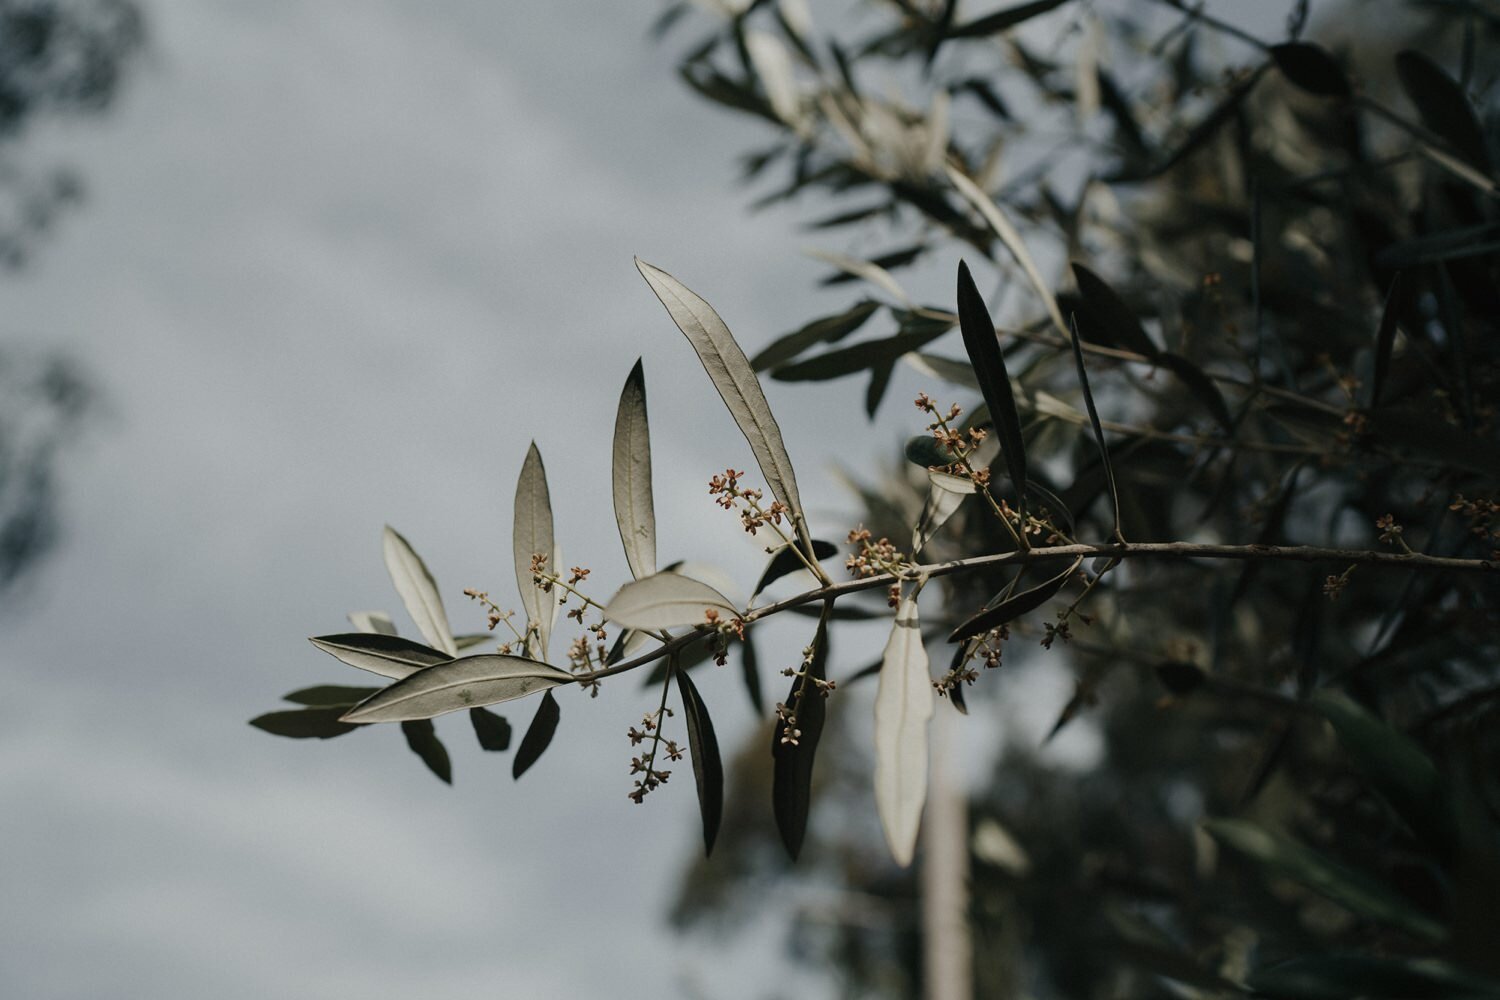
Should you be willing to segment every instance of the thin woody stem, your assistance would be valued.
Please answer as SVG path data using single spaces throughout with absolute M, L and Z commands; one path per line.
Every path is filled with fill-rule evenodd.
M 1500 561 L 1315 546 L 1240 545 L 1170 542 L 1166 543 L 1121 543 L 1075 544 L 991 554 L 939 563 L 909 566 L 900 574 L 886 573 L 814 589 L 746 613 L 743 618 L 746 625 L 802 605 L 820 601 L 830 602 L 849 594 L 886 587 L 893 583 L 964 573 L 985 568 L 1078 558 L 1103 557 L 1114 559 L 1211 559 L 1237 561 L 1258 560 L 1317 563 L 1321 562 L 1483 573 L 1500 571 Z M 640 656 L 595 673 L 593 677 L 602 678 L 626 672 L 670 654 L 713 630 L 708 626 L 699 626 Z

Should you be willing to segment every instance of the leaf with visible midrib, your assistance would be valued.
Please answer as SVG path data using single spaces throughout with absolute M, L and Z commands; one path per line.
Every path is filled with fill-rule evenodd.
M 394 679 L 399 680 L 423 668 L 451 660 L 452 656 L 440 650 L 396 636 L 374 633 L 356 632 L 309 638 L 316 647 L 349 665 Z
M 957 302 L 964 345 L 980 382 L 981 389 L 996 429 L 1009 475 L 1015 488 L 1018 507 L 1024 509 L 1027 469 L 1020 421 L 1005 364 L 990 315 L 965 263 L 961 261 L 958 268 Z
M 516 579 L 522 604 L 529 621 L 536 623 L 541 638 L 537 656 L 545 657 L 554 613 L 552 602 L 534 583 L 531 567 L 533 556 L 541 555 L 552 561 L 555 549 L 552 512 L 544 465 L 538 448 L 533 440 L 528 450 L 517 484 L 514 503 L 513 542 L 513 556 Z M 559 574 L 562 567 L 549 566 L 550 573 Z
M 385 563 L 395 588 L 418 629 L 428 643 L 452 656 L 457 653 L 445 612 L 434 579 L 423 562 L 403 536 L 389 526 L 384 528 L 383 549 Z
M 639 358 L 628 376 L 619 400 L 613 440 L 612 481 L 615 515 L 627 561 L 633 575 L 637 580 L 656 572 L 656 544 L 650 444 L 646 393 L 642 362 Z
M 912 862 L 927 785 L 927 727 L 934 710 L 934 695 L 927 656 L 920 631 L 917 602 L 912 596 L 902 600 L 883 656 L 875 707 L 875 797 L 882 828 L 895 861 L 904 868 Z
M 697 580 L 665 570 L 646 578 L 625 584 L 607 604 L 603 612 L 605 618 L 631 629 L 658 630 L 683 625 L 697 625 L 705 621 L 705 611 L 710 608 L 730 617 L 739 615 L 732 602 L 716 589 Z
M 385 688 L 361 702 L 345 714 L 344 720 L 352 722 L 390 722 L 431 718 L 448 712 L 514 700 L 572 680 L 571 674 L 535 660 L 500 654 L 481 654 L 448 661 L 417 672 Z
M 549 746 L 560 719 L 560 707 L 549 690 L 544 695 L 535 715 L 517 750 L 513 763 L 513 779 L 517 780 L 536 762 Z
M 782 841 L 792 859 L 796 861 L 804 840 L 811 801 L 812 772 L 817 748 L 826 717 L 826 702 L 809 678 L 803 696 L 798 700 L 797 692 L 804 679 L 794 678 L 787 705 L 796 704 L 796 726 L 801 732 L 797 743 L 783 743 L 786 723 L 778 718 L 773 733 L 773 812 Z M 827 624 L 831 603 L 824 605 L 813 642 L 815 652 L 807 670 L 810 678 L 825 679 L 828 648 Z
M 799 541 L 810 551 L 811 539 L 807 532 L 793 468 L 778 426 L 750 363 L 722 320 L 712 307 L 671 275 L 637 258 L 635 265 L 691 344 L 746 439 L 773 495 L 791 509 Z
M 675 671 L 683 705 L 702 822 L 706 856 L 711 853 L 721 823 L 723 799 L 723 769 L 715 732 L 707 709 L 687 671 Z

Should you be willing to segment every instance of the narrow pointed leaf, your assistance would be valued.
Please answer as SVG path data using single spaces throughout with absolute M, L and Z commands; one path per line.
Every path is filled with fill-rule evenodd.
M 1011 29 L 1030 19 L 1062 6 L 1068 0 L 1032 0 L 951 28 L 947 33 L 948 38 L 962 39 L 983 38 Z
M 826 718 L 826 702 L 809 679 L 805 693 L 799 698 L 798 690 L 803 678 L 795 678 L 786 702 L 790 706 L 795 705 L 796 727 L 800 732 L 795 743 L 784 741 L 787 728 L 785 721 L 779 718 L 773 732 L 773 812 L 782 841 L 792 859 L 796 861 L 804 841 L 811 800 L 812 775 L 816 752 Z M 832 604 L 824 604 L 813 643 L 815 652 L 807 670 L 810 677 L 825 679 L 828 648 L 828 610 Z
M 870 370 L 877 370 L 893 364 L 904 355 L 922 348 L 948 331 L 946 325 L 937 328 L 899 334 L 886 338 L 865 341 L 776 368 L 770 374 L 774 380 L 787 382 L 828 380 Z
M 363 612 L 351 612 L 347 617 L 357 632 L 374 633 L 394 636 L 398 634 L 396 627 L 388 613 L 381 611 L 367 611 Z
M 572 680 L 571 674 L 535 660 L 498 654 L 481 654 L 448 661 L 415 673 L 381 690 L 346 713 L 345 721 L 366 722 L 390 722 L 431 718 L 448 712 L 514 700 Z
M 1182 356 L 1169 352 L 1159 352 L 1153 360 L 1159 365 L 1171 371 L 1204 406 L 1230 437 L 1234 436 L 1234 421 L 1227 404 L 1214 381 L 1198 366 Z
M 961 624 L 950 635 L 947 641 L 958 642 L 989 631 L 1039 607 L 1058 593 L 1081 564 L 1082 558 L 1078 557 L 1065 570 L 1035 587 L 1014 595 L 977 614 Z
M 615 516 L 628 564 L 634 577 L 639 580 L 656 572 L 656 534 L 652 485 L 651 457 L 646 393 L 642 363 L 638 358 L 627 379 L 619 401 L 613 439 L 612 481 Z
M 928 497 L 913 532 L 912 552 L 913 557 L 922 550 L 941 526 L 958 510 L 966 496 L 974 493 L 976 488 L 970 479 L 929 469 L 930 488 Z
M 428 719 L 401 722 L 401 727 L 409 747 L 435 775 L 448 784 L 452 784 L 451 761 L 445 747 L 437 737 L 433 723 Z
M 863 280 L 884 290 L 899 302 L 910 304 L 911 300 L 901 285 L 887 269 L 888 265 L 898 267 L 915 259 L 924 249 L 921 245 L 869 261 L 841 254 L 819 250 L 808 250 L 808 255 L 837 267 L 842 274 L 823 280 L 822 285 L 832 285 L 855 279 Z
M 383 548 L 385 563 L 393 583 L 415 625 L 428 644 L 453 656 L 457 651 L 453 641 L 447 617 L 434 580 L 424 563 L 404 538 L 388 525 L 384 531 Z
M 1387 293 L 1377 334 L 1370 393 L 1366 409 L 1375 409 L 1379 404 L 1381 394 L 1388 371 L 1398 325 L 1401 304 L 1401 274 L 1399 270 L 1393 277 L 1391 286 Z
M 865 411 L 868 419 L 873 420 L 888 389 L 894 372 L 895 361 L 891 360 L 874 366 L 870 371 L 870 378 L 866 388 L 865 399 Z
M 834 343 L 859 329 L 880 307 L 879 303 L 866 299 L 842 313 L 813 320 L 797 330 L 777 339 L 750 359 L 751 366 L 758 373 L 790 360 L 805 350 L 820 343 Z
M 451 660 L 452 656 L 440 650 L 398 637 L 375 633 L 356 632 L 314 637 L 309 640 L 318 648 L 349 665 L 397 680 L 423 668 Z
M 489 632 L 471 633 L 454 637 L 456 647 L 461 652 L 472 649 L 477 646 L 497 641 L 494 634 Z
M 1057 330 L 1065 335 L 1067 328 L 1056 301 L 1019 232 L 996 203 L 968 177 L 949 165 L 946 170 L 951 183 L 982 215 L 1021 267 L 1040 298 Z
M 722 320 L 707 302 L 665 272 L 637 258 L 636 266 L 693 347 L 748 443 L 774 497 L 783 501 L 792 512 L 799 540 L 810 548 L 794 471 L 779 428 L 755 374 L 743 352 Z
M 330 685 L 320 685 L 297 690 L 283 696 L 284 700 L 302 705 L 321 707 L 351 706 L 378 691 L 380 688 Z
M 804 562 L 790 546 L 783 545 L 774 554 L 764 570 L 751 595 L 752 600 L 775 581 L 789 574 L 806 568 Z M 814 557 L 819 561 L 825 560 L 838 554 L 838 547 L 826 541 L 814 539 L 813 544 Z
M 492 752 L 506 751 L 509 747 L 512 733 L 511 726 L 505 718 L 484 708 L 472 708 L 469 713 L 477 740 L 482 749 Z
M 268 713 L 251 720 L 250 725 L 274 735 L 300 739 L 311 738 L 328 739 L 353 731 L 358 725 L 339 721 L 343 710 L 340 706 L 326 706 Z
M 764 716 L 766 710 L 754 637 L 748 631 L 741 645 L 741 665 L 743 682 L 753 711 L 757 717 Z
M 1301 42 L 1290 42 L 1271 46 L 1269 51 L 1278 68 L 1289 82 L 1305 92 L 1318 96 L 1345 98 L 1350 97 L 1351 89 L 1347 76 L 1331 54 L 1318 45 Z
M 1275 874 L 1288 878 L 1338 903 L 1357 915 L 1404 930 L 1418 937 L 1435 942 L 1445 939 L 1447 935 L 1442 924 L 1416 908 L 1407 899 L 1366 873 L 1346 867 L 1288 837 L 1243 820 L 1218 819 L 1205 821 L 1204 828 L 1214 839 L 1251 859 Z
M 1396 55 L 1396 69 L 1401 86 L 1419 113 L 1424 125 L 1448 143 L 1457 154 L 1487 174 L 1490 166 L 1483 130 L 1462 87 L 1422 53 L 1409 50 Z
M 723 802 L 723 768 L 713 725 L 707 709 L 687 671 L 675 671 L 682 700 L 701 815 L 706 856 L 711 853 L 721 822 Z
M 723 615 L 733 617 L 739 613 L 727 597 L 714 588 L 700 581 L 668 571 L 661 571 L 652 576 L 624 585 L 608 603 L 603 612 L 605 618 L 628 628 L 644 630 L 659 630 L 677 626 L 701 624 L 705 619 L 705 611 L 711 608 Z
M 545 657 L 554 610 L 555 601 L 535 585 L 531 569 L 533 558 L 539 555 L 551 562 L 555 547 L 552 512 L 544 465 L 538 448 L 533 441 L 524 461 L 515 492 L 513 534 L 513 556 L 516 579 L 521 601 L 529 622 L 536 623 L 541 633 L 541 648 L 537 655 Z M 560 573 L 563 568 L 549 564 L 551 573 Z
M 884 653 L 875 705 L 875 797 L 882 828 L 895 861 L 904 868 L 912 862 L 927 786 L 928 748 L 928 723 L 934 712 L 934 695 L 927 656 L 921 634 L 916 599 L 907 596 L 901 603 Z
M 1143 168 L 1122 171 L 1103 179 L 1110 183 L 1126 183 L 1150 180 L 1168 172 L 1185 159 L 1206 145 L 1239 111 L 1264 74 L 1270 63 L 1260 65 L 1247 76 L 1209 112 L 1186 132 L 1182 140 L 1170 151 Z
M 1093 433 L 1100 453 L 1108 492 L 1111 501 L 1113 518 L 1111 538 L 1121 539 L 1119 495 L 1110 456 L 1093 396 L 1089 385 L 1079 336 L 1075 320 L 1070 329 L 1072 347 L 1077 371 Z
M 1021 425 L 1004 360 L 990 315 L 965 263 L 959 262 L 957 296 L 961 330 L 966 350 L 981 384 L 981 390 L 993 420 L 1007 469 L 1015 489 L 1018 504 L 1024 505 L 1027 470 Z
M 1072 267 L 1084 308 L 1081 330 L 1089 335 L 1086 339 L 1109 346 L 1119 346 L 1148 358 L 1154 358 L 1159 352 L 1133 312 L 1113 288 L 1094 272 L 1081 264 L 1073 263 Z
M 540 757 L 550 745 L 560 719 L 560 709 L 550 690 L 545 692 L 531 723 L 520 744 L 513 760 L 513 779 L 518 780 Z

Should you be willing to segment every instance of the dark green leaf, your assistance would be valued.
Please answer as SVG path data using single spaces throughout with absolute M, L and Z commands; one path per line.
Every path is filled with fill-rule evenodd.
M 952 463 L 954 457 L 934 439 L 931 434 L 915 436 L 909 439 L 904 446 L 904 453 L 907 460 L 923 468 L 942 467 Z
M 1007 8 L 950 29 L 947 37 L 957 39 L 984 38 L 1010 29 L 1030 19 L 1060 7 L 1068 0 L 1035 0 Z
M 517 779 L 537 761 L 550 744 L 560 719 L 560 709 L 551 691 L 547 690 L 527 731 L 523 737 L 513 761 L 513 778 Z
M 919 244 L 871 258 L 867 262 L 888 271 L 900 268 L 911 264 L 927 249 L 927 244 Z M 841 270 L 820 280 L 820 286 L 828 287 L 863 279 L 852 273 Z
M 340 706 L 332 706 L 272 712 L 250 720 L 252 726 L 275 735 L 301 739 L 306 738 L 328 739 L 353 731 L 360 726 L 339 721 L 344 709 Z
M 965 263 L 961 261 L 958 272 L 957 299 L 961 330 L 966 350 L 980 382 L 981 390 L 994 422 L 1005 463 L 1016 492 L 1018 505 L 1024 505 L 1027 470 L 1021 425 L 1004 360 L 990 315 Z
M 901 334 L 887 338 L 865 341 L 775 369 L 771 373 L 772 378 L 779 381 L 822 381 L 891 365 L 903 355 L 920 348 L 941 336 L 946 330 L 909 334 Z
M 436 735 L 433 723 L 429 719 L 405 721 L 400 724 L 410 749 L 419 756 L 429 769 L 444 782 L 451 785 L 452 781 L 451 761 L 445 748 Z
M 1303 91 L 1317 96 L 1347 98 L 1351 93 L 1349 81 L 1336 60 L 1322 47 L 1310 43 L 1291 42 L 1271 46 L 1269 51 L 1277 66 L 1288 81 Z
M 469 713 L 478 743 L 484 750 L 497 752 L 508 750 L 511 740 L 512 728 L 505 718 L 484 708 L 473 708 Z
M 1078 330 L 1089 341 L 1107 346 L 1116 346 L 1153 359 L 1159 352 L 1133 313 L 1111 286 L 1091 270 L 1081 264 L 1073 263 L 1072 267 L 1084 308 Z
M 774 581 L 800 569 L 805 569 L 805 565 L 795 549 L 789 546 L 782 546 L 772 557 L 752 593 L 752 600 Z M 838 547 L 831 543 L 821 540 L 814 540 L 812 544 L 815 557 L 819 561 L 825 560 L 838 554 Z
M 1169 352 L 1160 352 L 1153 359 L 1156 363 L 1172 372 L 1204 406 L 1230 437 L 1234 436 L 1234 421 L 1226 403 L 1216 384 L 1198 366 L 1182 356 Z
M 1435 958 L 1402 958 L 1360 954 L 1346 954 L 1319 952 L 1258 969 L 1249 974 L 1247 983 L 1258 995 L 1283 1000 L 1479 1000 L 1500 995 L 1500 982 L 1481 978 L 1451 963 Z
M 318 707 L 351 706 L 379 690 L 379 688 L 330 685 L 321 685 L 297 690 L 283 696 L 284 700 L 298 704 Z
M 868 419 L 873 420 L 881 402 L 890 384 L 894 371 L 895 361 L 889 361 L 871 368 L 865 396 L 865 410 Z
M 1208 143 L 1228 121 L 1234 117 L 1265 71 L 1266 64 L 1258 68 L 1232 90 L 1226 97 L 1197 124 L 1191 128 L 1181 142 L 1172 150 L 1147 167 L 1137 170 L 1123 171 L 1105 179 L 1109 182 L 1135 182 L 1153 179 L 1169 171 L 1184 159 Z
M 1395 60 L 1397 74 L 1404 91 L 1418 111 L 1426 128 L 1447 142 L 1457 154 L 1487 174 L 1491 167 L 1483 131 L 1472 107 L 1460 85 L 1423 54 L 1408 50 L 1399 53 Z
M 880 308 L 880 303 L 870 300 L 864 300 L 844 312 L 814 320 L 795 331 L 779 338 L 758 353 L 750 362 L 753 369 L 760 372 L 789 360 L 808 348 L 820 343 L 834 343 L 856 330 Z
M 816 230 L 837 228 L 866 220 L 891 211 L 890 203 L 882 203 L 831 215 L 806 224 L 805 229 Z
M 948 642 L 958 642 L 987 632 L 1039 607 L 1058 593 L 1081 564 L 1082 556 L 1071 562 L 1065 570 L 1034 587 L 1005 599 L 973 616 L 958 626 L 948 637 Z
M 1175 661 L 1159 663 L 1155 669 L 1158 680 L 1172 695 L 1183 697 L 1194 693 L 1206 679 L 1204 671 L 1193 663 Z
M 1376 339 L 1371 386 L 1366 408 L 1371 409 L 1378 407 L 1381 393 L 1388 371 L 1398 324 L 1400 310 L 1403 300 L 1401 296 L 1401 275 L 1399 270 L 1394 276 L 1386 297 Z
M 701 815 L 706 856 L 711 853 L 721 821 L 723 802 L 723 769 L 716 737 L 709 713 L 689 675 L 684 671 L 675 671 L 682 700 Z
M 812 775 L 816 751 L 826 718 L 826 701 L 812 682 L 812 678 L 825 679 L 828 651 L 827 610 L 833 606 L 826 603 L 813 640 L 814 654 L 806 670 L 808 679 L 795 678 L 785 704 L 794 707 L 796 729 L 801 731 L 795 743 L 784 740 L 787 729 L 785 721 L 778 718 L 773 733 L 773 812 L 782 841 L 792 859 L 796 860 L 803 844 L 811 801 Z
M 764 716 L 766 710 L 758 664 L 758 657 L 753 635 L 748 631 L 741 645 L 741 665 L 743 682 L 754 713 L 758 717 Z
M 1427 264 L 1491 255 L 1500 252 L 1500 223 L 1482 223 L 1422 235 L 1387 246 L 1376 255 L 1376 265 L 1387 268 L 1409 268 Z
M 1120 507 L 1117 487 L 1110 456 L 1092 393 L 1088 381 L 1075 317 L 1071 327 L 1071 342 L 1078 375 L 1084 396 L 1087 411 L 1103 465 L 1108 493 L 1111 501 L 1113 521 L 1111 538 L 1122 541 L 1120 522 Z

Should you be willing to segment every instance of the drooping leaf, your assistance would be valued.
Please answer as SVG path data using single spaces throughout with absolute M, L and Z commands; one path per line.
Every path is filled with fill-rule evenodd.
M 678 670 L 675 674 L 682 700 L 701 815 L 706 856 L 711 853 L 721 822 L 723 802 L 723 769 L 713 725 L 707 709 L 693 682 L 686 671 Z
M 804 562 L 792 548 L 784 545 L 778 549 L 766 566 L 751 595 L 752 600 L 775 581 L 789 574 L 806 568 Z M 813 544 L 814 557 L 819 561 L 825 560 L 838 554 L 838 547 L 826 541 L 814 539 Z
M 388 613 L 381 611 L 349 612 L 348 619 L 357 631 L 367 633 L 375 633 L 389 635 L 397 635 L 397 629 Z
M 429 645 L 445 652 L 451 657 L 457 653 L 452 637 L 446 614 L 434 580 L 424 563 L 403 536 L 387 525 L 382 539 L 385 564 L 395 587 L 414 623 Z
M 613 438 L 612 481 L 615 516 L 629 566 L 633 576 L 639 580 L 656 572 L 656 545 L 650 444 L 646 394 L 642 362 L 639 358 L 627 378 L 619 401 Z M 560 572 L 562 567 L 554 567 L 554 572 Z
M 283 696 L 284 700 L 301 705 L 322 707 L 351 706 L 379 690 L 379 688 L 330 685 L 321 685 L 296 690 Z
M 608 603 L 603 612 L 605 618 L 630 629 L 659 630 L 684 625 L 696 625 L 704 622 L 706 609 L 713 609 L 722 616 L 734 617 L 739 613 L 730 600 L 713 587 L 692 578 L 668 571 L 662 571 L 651 576 L 624 585 Z
M 742 678 L 752 709 L 757 717 L 764 716 L 766 711 L 754 637 L 748 630 L 741 644 L 741 660 Z
M 870 370 L 870 375 L 865 394 L 865 411 L 868 419 L 873 420 L 888 389 L 893 376 L 896 362 L 892 360 L 875 365 Z
M 1408 49 L 1397 54 L 1395 61 L 1398 78 L 1404 91 L 1418 111 L 1424 126 L 1449 144 L 1458 155 L 1488 175 L 1490 162 L 1483 130 L 1462 87 L 1426 56 Z
M 1199 366 L 1179 355 L 1165 351 L 1157 354 L 1153 360 L 1159 365 L 1171 371 L 1204 406 L 1230 437 L 1234 436 L 1234 421 L 1227 404 L 1214 381 Z
M 551 562 L 555 548 L 552 509 L 543 461 L 536 444 L 532 441 L 524 461 L 515 492 L 513 530 L 513 559 L 517 584 L 521 601 L 529 622 L 537 624 L 540 634 L 540 649 L 535 651 L 537 656 L 545 658 L 556 602 L 535 585 L 531 566 L 535 556 L 542 556 Z M 549 572 L 560 575 L 564 568 L 549 564 Z
M 1366 408 L 1373 409 L 1379 405 L 1381 393 L 1388 371 L 1398 325 L 1401 304 L 1401 274 L 1399 270 L 1393 277 L 1391 285 L 1387 293 L 1377 334 L 1370 391 Z
M 912 555 L 916 556 L 944 523 L 957 511 L 966 497 L 977 491 L 974 483 L 967 478 L 929 469 L 930 488 L 928 496 L 913 532 Z
M 958 642 L 989 631 L 1039 607 L 1058 593 L 1081 564 L 1083 557 L 1078 557 L 1062 572 L 1034 587 L 1005 599 L 973 616 L 958 626 L 948 637 L 948 642 Z
M 499 654 L 482 654 L 456 659 L 419 671 L 381 690 L 345 713 L 345 721 L 368 722 L 389 722 L 430 718 L 449 712 L 517 699 L 572 680 L 571 674 L 535 660 Z
M 433 723 L 429 719 L 402 721 L 401 727 L 409 747 L 435 775 L 448 784 L 452 784 L 451 762 L 445 747 L 437 737 Z
M 927 727 L 934 710 L 934 695 L 928 659 L 922 639 L 916 599 L 909 596 L 901 601 L 883 656 L 875 707 L 875 797 L 882 828 L 895 862 L 904 867 L 912 862 L 927 785 L 928 741 Z
M 1119 346 L 1148 358 L 1154 358 L 1159 352 L 1133 312 L 1113 288 L 1095 273 L 1081 264 L 1073 263 L 1072 267 L 1084 308 L 1080 330 L 1090 340 L 1110 346 Z
M 536 762 L 549 746 L 560 719 L 560 709 L 551 691 L 545 692 L 531 723 L 520 744 L 513 760 L 513 779 L 517 780 Z
M 880 307 L 880 303 L 865 299 L 844 312 L 814 320 L 795 331 L 779 338 L 760 351 L 749 361 L 754 371 L 761 372 L 790 360 L 808 348 L 821 343 L 835 343 L 859 329 Z
M 484 708 L 472 708 L 469 713 L 477 740 L 482 749 L 493 752 L 505 751 L 509 748 L 512 731 L 511 726 L 505 718 Z
M 1024 505 L 1027 469 L 1021 425 L 1004 360 L 990 315 L 965 263 L 959 262 L 957 299 L 961 330 L 966 350 L 980 382 L 982 392 L 995 426 L 1007 469 L 1015 489 L 1018 504 Z
M 1093 433 L 1100 453 L 1108 492 L 1111 501 L 1113 520 L 1111 538 L 1122 541 L 1120 522 L 1120 506 L 1117 486 L 1109 452 L 1088 380 L 1076 321 L 1071 328 L 1071 342 L 1077 371 Z
M 711 379 L 750 446 L 772 494 L 790 508 L 799 540 L 810 552 L 811 540 L 807 531 L 793 468 L 779 429 L 754 372 L 736 340 L 712 307 L 671 275 L 637 258 L 637 268 L 694 348 Z
M 826 718 L 826 702 L 811 679 L 825 679 L 828 650 L 828 610 L 833 605 L 825 603 L 813 641 L 814 653 L 806 669 L 808 679 L 795 678 L 785 703 L 795 711 L 795 734 L 789 734 L 785 719 L 778 718 L 772 740 L 773 770 L 773 812 L 782 841 L 792 859 L 796 860 L 803 845 L 811 802 L 812 775 L 816 752 Z
M 1059 7 L 1068 0 L 1034 0 L 1009 7 L 966 23 L 952 27 L 947 33 L 947 37 L 955 39 L 985 38 L 1013 28 L 1030 19 Z
M 267 713 L 251 720 L 250 725 L 274 735 L 300 739 L 310 738 L 329 739 L 352 731 L 360 726 L 339 721 L 344 709 L 340 706 L 326 706 Z
M 950 181 L 960 193 L 977 209 L 1021 267 L 1043 304 L 1056 329 L 1065 336 L 1067 328 L 1056 301 L 1019 232 L 996 203 L 970 179 L 950 165 L 945 169 Z M 967 270 L 961 262 L 961 270 Z M 962 323 L 962 309 L 959 316 Z
M 1338 903 L 1357 915 L 1404 930 L 1425 940 L 1438 942 L 1447 936 L 1441 923 L 1414 907 L 1407 899 L 1367 874 L 1338 864 L 1324 855 L 1289 838 L 1244 820 L 1216 819 L 1203 822 L 1204 829 L 1219 842 L 1246 856 L 1275 874 L 1292 880 Z
M 1289 42 L 1271 46 L 1269 52 L 1278 68 L 1288 81 L 1300 89 L 1316 96 L 1346 98 L 1352 94 L 1347 76 L 1331 54 L 1318 45 L 1301 42 Z
M 309 640 L 318 648 L 349 665 L 387 677 L 398 680 L 420 669 L 450 660 L 452 656 L 440 650 L 398 637 L 377 633 L 356 632 L 313 637 Z

